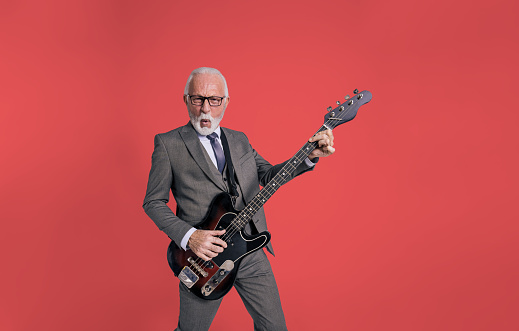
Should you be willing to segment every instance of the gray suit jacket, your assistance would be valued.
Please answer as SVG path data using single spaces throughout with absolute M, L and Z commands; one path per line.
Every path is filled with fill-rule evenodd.
M 152 155 L 152 163 L 143 207 L 148 216 L 154 221 L 158 228 L 167 234 L 179 247 L 182 239 L 189 229 L 202 221 L 208 210 L 212 199 L 218 194 L 226 190 L 226 185 L 221 175 L 210 159 L 202 145 L 192 125 L 188 124 L 166 133 L 156 135 L 154 142 L 154 151 Z M 228 129 L 222 128 L 228 141 L 230 152 L 236 175 L 245 203 L 249 203 L 259 191 L 259 185 L 263 186 L 271 180 L 286 162 L 273 166 L 259 155 L 251 146 L 244 133 Z M 254 224 L 259 232 L 266 231 L 267 227 L 264 211 L 262 207 L 253 218 Z M 176 201 L 178 212 L 176 216 L 167 205 L 170 189 Z M 295 176 L 312 169 L 303 162 L 294 172 Z M 268 250 L 273 253 L 272 247 L 269 242 Z

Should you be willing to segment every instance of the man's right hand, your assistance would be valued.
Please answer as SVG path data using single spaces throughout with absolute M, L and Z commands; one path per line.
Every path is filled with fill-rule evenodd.
M 188 241 L 188 245 L 191 250 L 198 256 L 204 260 L 208 261 L 215 257 L 224 250 L 227 246 L 226 242 L 216 236 L 222 236 L 225 232 L 225 230 L 197 230 L 193 232 Z

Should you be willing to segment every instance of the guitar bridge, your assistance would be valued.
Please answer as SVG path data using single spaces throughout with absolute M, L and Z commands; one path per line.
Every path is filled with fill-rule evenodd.
M 209 296 L 214 290 L 227 276 L 232 270 L 234 267 L 234 262 L 231 260 L 226 260 L 222 265 L 218 271 L 207 281 L 201 289 L 202 294 L 205 296 Z
M 187 287 L 190 288 L 197 282 L 199 278 L 190 268 L 186 266 L 181 271 L 178 276 L 179 280 Z

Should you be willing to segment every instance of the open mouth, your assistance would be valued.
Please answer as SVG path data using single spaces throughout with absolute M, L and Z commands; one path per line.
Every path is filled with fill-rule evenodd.
M 203 127 L 211 127 L 211 121 L 207 119 L 203 119 L 201 120 L 200 121 L 200 126 Z

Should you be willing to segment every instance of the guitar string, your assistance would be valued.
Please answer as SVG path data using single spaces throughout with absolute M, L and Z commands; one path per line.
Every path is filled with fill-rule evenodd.
M 267 201 L 279 188 L 282 184 L 281 184 L 275 180 L 279 173 L 283 172 L 283 171 L 289 174 L 295 170 L 299 164 L 303 162 L 304 158 L 301 160 L 300 158 L 306 153 L 303 151 L 304 147 L 308 144 L 314 145 L 314 150 L 315 148 L 316 142 L 311 143 L 307 142 L 294 156 L 289 159 L 289 161 L 295 158 L 299 162 L 296 167 L 288 163 L 276 174 L 272 180 L 268 182 L 265 186 L 251 201 L 247 206 L 255 205 L 257 200 L 261 196 L 263 191 L 267 192 L 271 196 L 267 198 L 266 197 Z M 253 210 L 249 208 L 249 212 L 245 209 L 239 212 L 237 216 L 231 221 L 229 225 L 226 229 L 226 233 L 222 237 L 218 236 L 218 237 L 226 242 L 239 231 L 248 223 L 248 219 L 252 218 L 258 210 L 251 212 Z M 268 192 L 268 185 L 275 181 L 278 185 L 278 189 L 274 189 L 270 187 L 274 192 Z M 199 265 L 208 263 L 198 256 L 193 262 Z M 326 125 L 330 125 L 327 120 L 321 127 L 314 135 L 319 132 L 323 126 L 326 130 Z M 294 168 L 290 171 L 284 168 L 288 165 Z M 303 155 L 298 156 L 302 151 Z M 261 203 L 254 208 L 261 206 Z
M 276 178 L 279 173 L 283 171 L 288 171 L 285 167 L 290 164 L 291 167 L 295 167 L 288 173 L 291 174 L 304 160 L 298 158 L 304 156 L 305 152 L 303 150 L 307 144 L 312 145 L 313 149 L 307 154 L 309 155 L 317 146 L 316 142 L 310 143 L 307 141 L 303 147 L 292 157 L 289 160 L 295 159 L 300 162 L 295 166 L 288 162 L 276 175 L 262 190 L 253 198 L 248 206 L 255 204 L 257 199 L 262 195 L 262 191 L 266 191 L 270 196 L 267 200 L 276 192 L 283 183 L 281 184 L 276 181 Z M 243 215 L 242 211 L 239 212 L 235 219 L 234 218 L 226 229 L 226 233 L 220 238 L 226 242 L 239 231 L 248 223 L 247 219 L 252 218 L 257 211 L 257 210 L 250 215 L 246 215 L 253 210 L 249 207 L 249 211 L 245 211 L 245 219 L 241 220 L 237 220 Z M 326 129 L 330 126 L 333 120 L 327 120 L 312 136 L 320 132 L 323 127 Z M 274 189 L 272 193 L 268 192 L 268 185 L 272 186 L 271 182 L 275 182 L 278 184 L 278 188 Z M 352 108 L 352 104 L 349 109 L 345 112 L 341 113 L 338 117 L 342 119 L 342 115 L 346 115 Z M 193 262 L 200 264 L 200 260 L 204 261 L 199 257 Z M 260 204 L 254 208 L 255 209 L 263 204 Z M 300 152 L 303 152 L 303 155 L 299 156 Z M 229 227 L 231 229 L 229 232 Z M 201 263 L 206 263 L 205 261 Z M 281 179 L 283 181 L 285 180 Z
M 286 171 L 285 167 L 290 164 L 294 168 L 292 172 L 296 169 L 313 150 L 317 148 L 317 143 L 315 142 L 311 143 L 307 142 L 293 157 L 288 160 L 290 161 L 295 158 L 299 162 L 297 166 L 287 163 L 265 187 L 264 187 L 270 196 L 267 200 L 284 184 L 285 178 L 278 178 L 282 181 L 278 182 L 276 178 L 282 171 Z M 230 227 L 234 228 L 231 232 L 227 232 L 223 235 L 222 239 L 225 241 L 234 235 L 237 231 L 242 230 L 240 226 L 244 226 L 247 222 L 248 224 L 247 218 L 252 218 L 257 211 L 251 213 L 253 215 L 245 215 L 248 217 L 242 221 L 243 220 L 237 220 L 243 212 L 241 211 L 231 223 L 226 230 Z M 246 207 L 254 205 L 254 209 L 259 206 L 258 210 L 267 201 L 264 199 L 263 204 L 256 205 L 256 200 L 262 200 L 257 197 L 265 198 L 261 196 L 263 188 L 251 201 Z M 341 121 L 347 115 L 350 110 L 352 110 L 357 103 L 349 105 L 349 109 L 343 112 L 340 112 L 338 118 L 341 118 Z M 328 119 L 317 131 L 313 136 L 321 131 L 321 127 L 327 129 L 331 124 L 334 120 Z M 268 187 L 273 182 L 279 186 L 272 191 L 272 195 L 268 191 Z M 303 150 L 308 144 L 312 145 L 313 149 L 305 156 L 304 155 L 307 152 L 303 151 Z M 249 211 L 243 210 L 246 214 L 253 209 L 249 208 Z M 303 155 L 299 156 L 298 156 L 302 151 Z M 302 160 L 298 158 L 303 157 L 304 156 Z M 234 223 L 240 223 L 235 225 Z M 290 171 L 289 175 L 292 173 Z
M 216 236 L 226 242 L 231 238 L 247 224 L 251 220 L 247 220 L 247 218 L 251 218 L 256 214 L 259 209 L 243 220 L 238 221 L 239 224 L 235 224 L 237 219 L 241 216 L 243 212 L 248 213 L 245 209 L 239 212 L 235 218 L 230 222 L 229 226 L 225 229 L 226 233 L 223 236 L 225 237 Z M 298 162 L 296 166 L 290 165 L 294 167 L 293 171 L 286 173 L 289 175 L 303 162 L 307 156 L 303 159 L 299 161 L 298 155 L 304 148 L 308 144 L 312 145 L 316 145 L 315 142 L 310 143 L 307 141 L 303 147 L 298 150 L 289 160 L 290 161 L 295 158 Z M 274 176 L 272 180 L 268 182 L 263 189 L 261 189 L 246 207 L 250 206 L 262 193 L 266 189 L 268 185 L 272 183 L 276 178 L 280 172 L 285 171 L 285 167 L 291 163 L 287 162 L 279 172 Z M 347 114 L 351 110 L 358 104 L 356 102 L 352 104 L 347 106 L 349 108 L 345 111 L 339 111 L 339 116 L 332 116 L 329 118 L 339 118 L 342 120 Z M 332 119 L 328 119 L 312 136 L 313 138 L 316 134 L 326 130 L 321 130 L 322 126 L 326 129 L 332 126 L 332 122 L 337 120 Z M 197 256 L 197 258 L 193 262 L 198 265 L 202 264 L 203 265 L 209 262 L 212 263 L 212 259 L 206 261 L 201 258 Z M 276 182 L 278 185 L 270 195 L 270 197 L 267 197 L 263 204 L 259 204 L 260 207 L 265 204 L 268 199 L 276 192 L 284 183 L 280 184 Z M 316 146 L 313 146 L 313 149 L 307 154 L 309 155 L 312 151 L 316 149 Z M 230 232 L 226 231 L 231 227 L 233 227 Z M 195 272 L 201 273 L 197 271 L 195 267 Z M 349 102 L 351 99 L 345 102 L 345 103 Z M 303 154 L 305 153 L 303 150 Z
M 239 212 L 235 219 L 234 218 L 226 229 L 228 231 L 220 238 L 225 241 L 229 239 L 242 229 L 266 202 L 284 183 L 287 180 L 278 175 L 281 173 L 285 173 L 289 176 L 296 169 L 298 165 L 302 163 L 307 156 L 303 154 L 307 153 L 303 150 L 308 144 L 313 146 L 312 152 L 315 148 L 317 144 L 307 142 L 289 161 L 298 161 L 296 166 L 289 162 L 281 169 L 279 171 L 251 201 L 246 207 L 246 208 Z M 273 187 L 273 183 L 278 186 L 277 188 Z M 269 192 L 270 188 L 273 192 Z M 320 132 L 319 129 L 316 133 Z M 294 168 L 289 170 L 288 168 Z M 266 191 L 267 198 L 265 195 Z M 298 155 L 302 153 L 303 155 Z
M 239 225 L 235 225 L 237 217 L 238 219 L 244 210 L 247 213 L 244 208 L 243 210 L 239 212 L 237 216 L 234 218 L 226 229 L 226 233 L 222 237 L 217 236 L 226 242 L 231 238 L 239 231 L 248 223 L 247 218 L 252 218 L 257 211 L 253 213 L 245 219 L 239 221 Z M 288 160 L 290 161 L 295 158 L 299 163 L 295 166 L 291 165 L 295 168 L 288 174 L 291 174 L 304 160 L 299 160 L 298 155 L 302 150 L 309 142 L 307 141 L 303 147 L 292 157 Z M 273 182 L 279 173 L 279 172 L 284 171 L 285 166 L 291 163 L 287 163 L 274 177 L 251 201 L 252 204 L 261 194 L 267 186 Z M 341 118 L 341 121 L 345 117 L 350 110 L 352 110 L 357 103 L 347 106 L 349 106 L 347 111 L 339 112 L 339 116 L 335 117 Z M 312 136 L 320 132 L 321 128 L 323 127 L 327 129 L 335 120 L 328 119 Z M 197 258 L 194 262 L 199 265 L 201 261 L 204 265 L 207 262 L 197 256 Z M 277 191 L 282 184 L 270 194 L 267 200 Z M 231 227 L 235 228 L 228 232 L 227 231 Z M 315 142 L 309 144 L 312 144 L 313 146 Z M 312 149 L 308 155 L 313 151 Z M 206 261 L 208 262 L 212 261 L 212 258 L 210 261 Z M 314 150 L 316 148 L 314 145 Z M 246 205 L 250 206 L 251 204 Z

